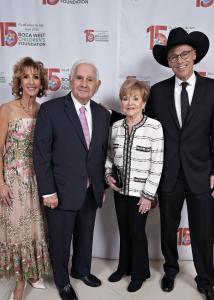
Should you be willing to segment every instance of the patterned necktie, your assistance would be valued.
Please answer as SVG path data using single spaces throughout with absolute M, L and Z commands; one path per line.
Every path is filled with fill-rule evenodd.
M 90 142 L 90 134 L 88 124 L 85 113 L 86 109 L 83 105 L 79 110 L 80 110 L 80 114 L 79 117 L 83 131 L 86 143 L 88 148 L 89 148 Z
M 186 116 L 187 116 L 189 109 L 189 103 L 188 94 L 186 88 L 188 84 L 187 82 L 182 82 L 181 84 L 182 88 L 181 93 L 181 113 L 182 125 L 184 124 Z

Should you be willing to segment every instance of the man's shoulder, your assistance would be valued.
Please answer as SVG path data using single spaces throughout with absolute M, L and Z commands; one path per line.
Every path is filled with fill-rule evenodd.
M 202 90 L 206 90 L 207 94 L 208 95 L 212 97 L 210 98 L 214 98 L 210 95 L 213 95 L 214 91 L 214 79 L 209 77 L 203 76 L 202 76 L 199 74 L 197 74 L 196 79 L 196 87 L 201 89 Z
M 175 77 L 173 76 L 171 77 L 158 82 L 151 86 L 153 87 L 150 88 L 154 89 L 166 87 L 171 86 L 169 85 L 174 84 Z
M 97 112 L 103 116 L 110 118 L 110 114 L 108 110 L 101 105 L 96 103 L 95 101 L 91 100 L 91 106 L 95 109 L 96 109 Z
M 197 78 L 199 80 L 206 82 L 207 84 L 214 85 L 214 79 L 209 77 L 201 76 L 198 75 Z
M 63 96 L 51 99 L 41 104 L 42 107 L 46 108 L 50 108 L 59 107 L 61 105 L 63 105 L 64 101 L 68 96 L 69 95 L 64 95 L 66 96 Z

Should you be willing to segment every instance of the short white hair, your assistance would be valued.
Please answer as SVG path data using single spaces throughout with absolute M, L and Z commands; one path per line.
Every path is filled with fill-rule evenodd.
M 96 79 L 98 82 L 99 78 L 99 72 L 96 66 L 93 62 L 89 60 L 82 59 L 77 61 L 72 65 L 70 73 L 70 78 L 72 78 L 76 70 L 79 65 L 84 64 L 90 65 L 94 68 L 96 76 Z

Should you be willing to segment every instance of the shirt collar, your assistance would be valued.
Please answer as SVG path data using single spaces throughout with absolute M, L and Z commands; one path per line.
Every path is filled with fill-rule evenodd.
M 194 72 L 193 73 L 190 77 L 186 82 L 188 82 L 189 85 L 194 87 L 195 85 L 196 80 L 196 76 Z M 183 81 L 177 77 L 175 77 L 175 85 L 176 87 L 180 86 Z
M 90 110 L 90 100 L 84 105 L 79 102 L 73 95 L 71 91 L 71 97 L 73 101 L 76 111 L 79 113 L 79 109 L 83 106 L 87 109 L 85 110 L 88 111 Z

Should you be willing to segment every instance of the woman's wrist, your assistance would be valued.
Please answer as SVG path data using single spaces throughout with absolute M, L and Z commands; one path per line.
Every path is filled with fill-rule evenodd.
M 105 181 L 108 185 L 109 184 L 108 181 L 108 179 L 113 175 L 111 174 L 107 174 L 105 177 Z
M 8 184 L 4 182 L 2 182 L 1 184 L 0 182 L 0 187 Z

